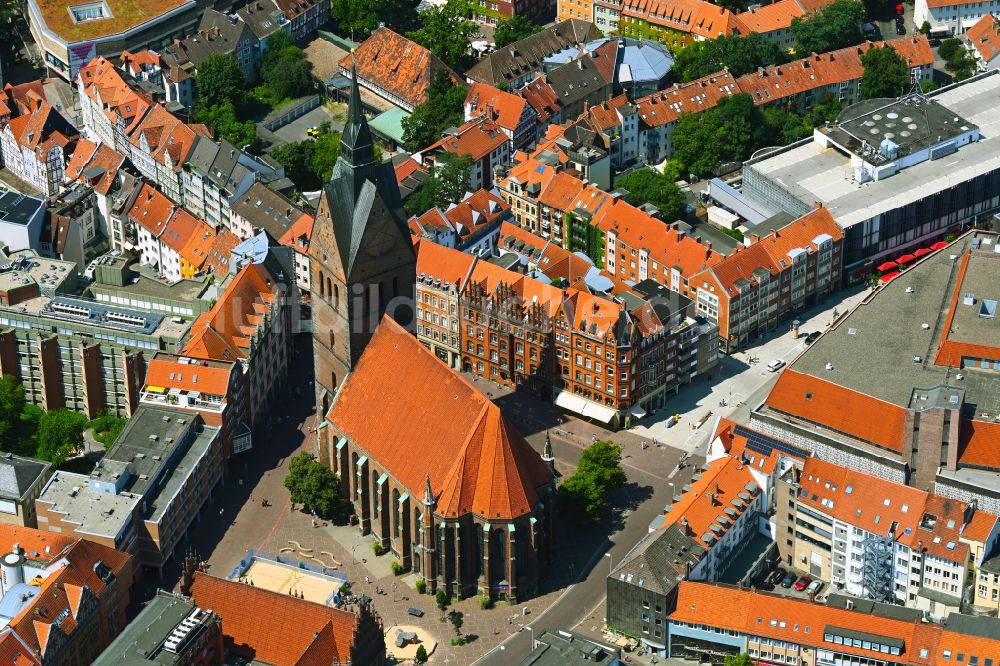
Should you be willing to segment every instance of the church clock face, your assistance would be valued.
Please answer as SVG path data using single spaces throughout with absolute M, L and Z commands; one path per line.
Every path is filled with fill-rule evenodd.
M 373 229 L 368 235 L 364 242 L 363 249 L 370 257 L 378 257 L 389 251 L 395 245 L 395 235 L 384 229 Z

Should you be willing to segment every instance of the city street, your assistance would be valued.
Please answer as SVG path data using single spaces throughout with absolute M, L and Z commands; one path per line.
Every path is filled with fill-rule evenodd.
M 754 342 L 747 348 L 729 356 L 722 356 L 719 368 L 710 377 L 700 378 L 685 387 L 659 411 L 642 420 L 631 432 L 644 438 L 650 438 L 690 453 L 706 454 L 705 448 L 712 426 L 719 415 L 741 421 L 766 395 L 779 374 L 768 371 L 767 364 L 779 358 L 789 364 L 806 349 L 804 338 L 807 333 L 825 331 L 833 321 L 833 311 L 843 314 L 854 307 L 868 292 L 866 287 L 838 292 L 819 305 L 799 315 L 801 336 L 793 340 L 790 331 L 791 320 L 779 324 L 778 328 Z M 673 414 L 681 414 L 680 421 L 671 427 L 666 422 Z

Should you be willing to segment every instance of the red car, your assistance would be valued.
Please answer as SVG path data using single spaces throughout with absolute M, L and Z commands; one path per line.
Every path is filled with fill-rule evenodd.
M 794 587 L 796 591 L 802 591 L 806 589 L 812 581 L 811 577 L 807 576 L 803 576 L 795 583 Z
M 898 16 L 903 16 L 904 10 L 904 8 L 902 4 L 897 4 L 895 7 L 897 17 Z

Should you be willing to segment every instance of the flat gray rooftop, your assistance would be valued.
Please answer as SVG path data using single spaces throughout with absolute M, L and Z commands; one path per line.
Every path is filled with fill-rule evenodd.
M 956 153 L 937 160 L 919 163 L 883 180 L 861 184 L 852 180 L 853 169 L 847 156 L 832 148 L 825 149 L 811 141 L 746 164 L 770 179 L 808 206 L 817 201 L 827 207 L 839 225 L 845 228 L 918 200 L 932 193 L 944 190 L 1000 167 L 1000 86 L 1000 72 L 952 87 L 929 97 L 958 116 L 981 128 L 981 141 L 961 147 Z
M 53 511 L 65 514 L 64 521 L 78 525 L 77 532 L 115 539 L 142 499 L 138 495 L 124 494 L 114 495 L 98 492 L 90 488 L 87 484 L 89 476 L 62 471 L 56 471 L 44 488 L 39 500 L 45 502 L 51 503 Z
M 933 364 L 958 280 L 961 257 L 971 245 L 972 235 L 967 235 L 951 247 L 926 257 L 886 285 L 854 310 L 833 329 L 826 332 L 791 365 L 794 370 L 817 377 L 903 407 L 909 407 L 914 387 L 929 389 L 943 384 L 965 390 L 965 402 L 977 405 L 977 416 L 985 412 L 994 415 L 1000 413 L 1000 382 L 995 371 L 964 368 L 958 369 Z M 973 260 L 967 273 L 977 283 L 1000 284 L 1000 260 L 984 259 L 982 263 Z M 1000 347 L 1000 320 L 976 328 L 979 343 Z
M 563 631 L 551 632 L 547 631 L 536 639 L 538 645 L 520 664 L 524 666 L 572 666 L 576 664 L 609 664 L 620 655 L 618 649 L 582 636 Z
M 843 112 L 834 126 L 820 128 L 821 132 L 826 133 L 839 144 L 860 155 L 863 142 L 877 149 L 884 139 L 888 139 L 898 146 L 900 155 L 908 155 L 933 145 L 971 129 L 973 125 L 942 105 L 936 100 L 916 96 L 900 100 L 882 98 L 863 101 L 850 107 Z
M 969 263 L 960 287 L 958 289 L 959 297 L 948 338 L 951 341 L 963 342 L 973 344 L 986 344 L 993 342 L 1000 346 L 999 320 L 996 316 L 990 317 L 980 316 L 992 306 L 994 316 L 1000 295 L 1000 271 L 997 266 L 1000 262 L 1000 255 L 988 256 L 973 254 L 970 258 Z M 969 304 L 965 303 L 966 295 L 970 295 Z
M 0 194 L 0 222 L 23 226 L 27 225 L 33 215 L 44 206 L 44 201 L 12 190 L 8 190 Z
M 179 662 L 179 656 L 162 649 L 165 641 L 177 626 L 197 608 L 192 602 L 182 597 L 160 590 L 153 598 L 149 600 L 136 618 L 125 626 L 107 649 L 93 662 L 93 666 L 109 666 L 116 665 L 127 666 L 141 664 L 174 664 Z

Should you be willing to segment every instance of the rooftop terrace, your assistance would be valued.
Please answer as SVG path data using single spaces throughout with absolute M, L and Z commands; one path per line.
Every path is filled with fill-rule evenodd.
M 29 11 L 41 18 L 45 28 L 67 44 L 75 42 L 98 39 L 130 30 L 180 8 L 193 9 L 196 4 L 194 0 L 28 0 Z

